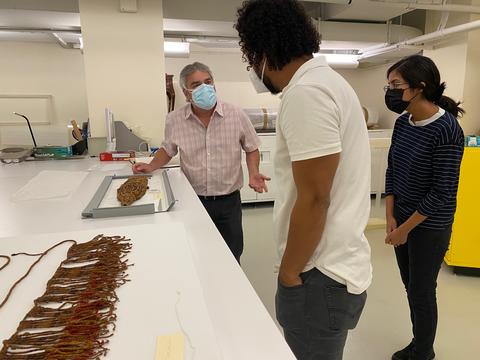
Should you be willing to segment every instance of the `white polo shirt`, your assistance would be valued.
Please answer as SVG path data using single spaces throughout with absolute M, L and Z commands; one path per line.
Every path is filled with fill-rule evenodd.
M 297 195 L 292 172 L 292 162 L 315 158 L 337 153 L 341 153 L 339 163 L 330 194 L 330 206 L 328 210 L 325 228 L 317 248 L 303 271 L 307 271 L 314 267 L 333 279 L 347 286 L 348 293 L 359 294 L 368 288 L 372 279 L 372 272 L 369 243 L 364 235 L 370 212 L 370 149 L 367 129 L 360 103 L 352 87 L 337 73 L 328 66 L 324 57 L 318 57 L 310 60 L 299 68 L 283 92 L 276 127 L 276 151 L 274 163 L 278 191 L 274 208 L 274 238 L 277 243 L 278 256 L 277 271 L 286 246 L 289 228 L 290 217 Z

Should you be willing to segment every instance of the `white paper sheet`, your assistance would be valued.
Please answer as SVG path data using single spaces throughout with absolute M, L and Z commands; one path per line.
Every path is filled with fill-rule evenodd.
M 101 171 L 106 171 L 104 172 L 111 171 L 116 171 L 126 169 L 126 168 L 131 166 L 132 165 L 128 162 L 123 162 L 122 160 L 122 163 L 118 164 L 119 163 L 111 164 L 101 165 L 99 169 Z
M 164 209 L 164 206 L 169 206 L 165 203 L 167 202 L 163 180 L 161 173 L 157 173 L 148 179 L 148 187 L 146 194 L 140 199 L 134 202 L 132 205 L 136 205 L 155 204 L 155 212 Z M 128 179 L 113 179 L 99 207 L 100 208 L 120 207 L 121 205 L 117 198 L 117 189 Z
M 82 171 L 57 171 L 43 170 L 34 177 L 24 186 L 11 196 L 12 201 L 19 202 L 23 201 L 40 200 L 57 199 L 66 198 L 73 194 L 88 174 L 88 172 Z
M 105 171 L 103 172 L 116 171 L 123 170 L 132 165 L 128 162 L 122 161 L 117 161 L 114 163 L 108 163 L 102 164 L 104 163 L 96 164 L 94 165 L 89 168 L 88 171 Z
M 133 246 L 128 258 L 133 265 L 128 270 L 130 281 L 117 290 L 118 302 L 116 329 L 108 345 L 109 351 L 105 358 L 117 360 L 155 359 L 157 337 L 180 332 L 185 336 L 185 360 L 221 360 L 220 352 L 217 341 L 205 303 L 200 282 L 197 276 L 183 225 L 178 223 L 170 223 L 161 225 L 144 225 L 101 229 L 65 233 L 43 234 L 0 239 L 0 254 L 9 254 L 22 251 L 37 253 L 65 239 L 74 239 L 80 242 L 90 241 L 97 234 L 126 236 L 132 240 Z M 12 335 L 20 322 L 33 305 L 33 300 L 43 294 L 47 282 L 53 275 L 60 262 L 65 259 L 67 250 L 70 244 L 66 244 L 51 252 L 35 267 L 31 273 L 16 289 L 0 312 L 0 342 Z M 25 273 L 35 258 L 23 256 L 14 257 L 9 266 L 0 272 L 0 303 L 12 284 Z

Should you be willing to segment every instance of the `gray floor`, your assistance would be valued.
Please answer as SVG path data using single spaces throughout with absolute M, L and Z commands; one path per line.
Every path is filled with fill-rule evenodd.
M 373 230 L 366 233 L 372 248 L 372 258 L 374 269 L 374 281 L 368 292 L 367 304 L 357 329 L 351 332 L 346 346 L 344 360 L 385 360 L 390 359 L 392 352 L 406 345 L 411 340 L 408 306 L 396 265 L 392 249 L 384 244 L 384 230 Z M 440 315 L 437 337 L 435 348 L 438 360 L 480 360 L 480 277 L 456 276 L 449 267 L 443 266 L 439 278 L 438 299 Z M 270 314 L 274 319 L 274 297 L 276 286 L 276 279 L 272 269 L 275 255 L 272 234 L 272 204 L 253 207 L 244 207 L 245 252 L 242 258 L 242 266 L 244 270 Z

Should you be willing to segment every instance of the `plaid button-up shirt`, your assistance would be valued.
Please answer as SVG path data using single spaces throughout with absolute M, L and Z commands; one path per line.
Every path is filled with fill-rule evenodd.
M 260 142 L 255 130 L 248 117 L 240 108 L 217 100 L 217 105 L 207 128 L 192 111 L 190 103 L 172 112 L 167 115 L 165 131 L 165 139 L 162 146 L 169 156 L 173 157 L 180 151 L 180 164 L 182 170 L 198 195 L 225 195 L 240 189 L 243 185 L 243 176 L 241 164 L 241 151 L 250 152 L 257 150 Z

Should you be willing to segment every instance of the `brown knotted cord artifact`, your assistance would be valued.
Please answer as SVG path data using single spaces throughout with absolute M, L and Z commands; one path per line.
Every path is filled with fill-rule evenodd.
M 117 198 L 120 202 L 122 206 L 128 206 L 130 205 L 144 196 L 148 188 L 148 178 L 145 176 L 135 176 L 131 177 L 117 189 Z
M 55 247 L 69 241 L 75 243 L 68 250 L 67 257 L 60 265 L 53 276 L 48 282 L 44 294 L 34 301 L 34 306 L 20 323 L 14 335 L 3 342 L 4 346 L 0 352 L 0 360 L 57 360 L 64 359 L 81 360 L 98 359 L 108 352 L 107 344 L 115 329 L 117 295 L 116 289 L 127 282 L 127 270 L 130 265 L 126 258 L 131 249 L 130 240 L 120 236 L 108 237 L 99 234 L 89 242 L 78 244 L 72 240 L 66 240 L 39 254 L 20 253 L 16 255 L 40 256 L 20 281 L 26 277 L 38 261 Z M 18 281 L 10 291 L 5 303 Z

